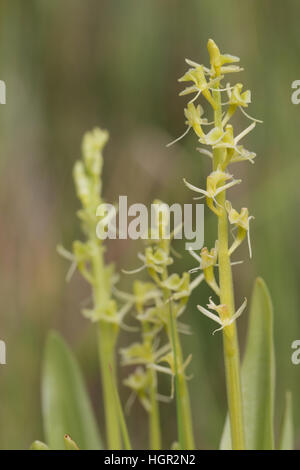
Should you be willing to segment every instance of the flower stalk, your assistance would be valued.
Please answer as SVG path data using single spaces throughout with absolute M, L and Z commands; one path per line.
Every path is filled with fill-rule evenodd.
M 203 279 L 202 273 L 191 283 L 189 272 L 181 275 L 169 273 L 169 266 L 174 262 L 171 254 L 170 237 L 166 235 L 168 224 L 167 209 L 161 201 L 155 201 L 154 206 L 157 212 L 157 226 L 156 237 L 150 237 L 151 241 L 147 243 L 144 254 L 138 256 L 144 263 L 140 270 L 147 269 L 151 282 L 134 281 L 132 301 L 136 304 L 137 318 L 142 323 L 142 341 L 122 350 L 123 364 L 141 364 L 145 367 L 144 371 L 139 368 L 126 381 L 126 385 L 130 386 L 138 395 L 149 414 L 150 444 L 152 449 L 161 446 L 160 438 L 159 415 L 157 399 L 160 397 L 157 388 L 157 373 L 164 373 L 171 376 L 172 386 L 170 400 L 174 394 L 174 381 L 176 397 L 178 426 L 178 441 L 181 449 L 195 449 L 189 393 L 187 385 L 186 369 L 191 360 L 191 356 L 184 360 L 179 333 L 186 331 L 185 325 L 180 324 L 178 319 L 184 311 L 191 292 Z M 160 344 L 163 338 L 164 343 L 161 347 Z
M 166 326 L 169 341 L 172 347 L 173 355 L 173 372 L 176 383 L 176 400 L 178 427 L 178 438 L 181 449 L 192 450 L 195 448 L 190 400 L 185 371 L 185 367 L 180 339 L 178 331 L 176 315 L 173 308 L 172 293 L 169 289 L 164 289 L 164 294 L 166 302 L 170 301 L 168 306 L 166 303 L 166 315 L 169 310 L 169 321 Z M 167 269 L 163 274 L 164 279 L 168 277 Z
M 150 449 L 155 450 L 161 450 L 161 435 L 160 422 L 159 407 L 157 397 L 157 375 L 154 369 L 150 371 L 149 390 L 150 402 L 151 408 L 151 412 L 149 415 L 149 439 Z
M 223 338 L 224 358 L 226 378 L 226 385 L 231 429 L 232 445 L 234 450 L 241 450 L 245 449 L 245 444 L 243 414 L 240 369 L 240 359 L 236 323 L 234 322 L 223 329 Z M 217 195 L 217 200 L 220 210 L 218 217 L 218 251 L 220 295 L 220 303 L 227 306 L 229 319 L 233 317 L 235 312 L 233 284 L 228 242 L 228 220 L 225 206 L 226 200 L 226 190 Z M 214 92 L 214 97 L 217 104 L 215 112 L 215 125 L 223 131 L 221 97 L 221 93 L 217 88 Z M 222 148 L 215 148 L 213 151 L 213 170 L 215 171 L 218 167 L 226 158 L 226 149 Z
M 199 305 L 198 310 L 221 326 L 217 331 L 222 330 L 227 394 L 231 431 L 232 445 L 233 449 L 245 449 L 245 440 L 240 370 L 240 360 L 236 321 L 245 309 L 246 299 L 239 309 L 235 312 L 232 266 L 231 256 L 247 236 L 249 245 L 250 258 L 251 250 L 249 231 L 249 217 L 247 208 L 242 208 L 240 213 L 232 207 L 231 203 L 226 199 L 228 190 L 242 181 L 235 180 L 228 170 L 228 166 L 237 162 L 248 161 L 252 163 L 256 155 L 240 145 L 240 140 L 248 134 L 255 126 L 258 121 L 247 114 L 244 109 L 251 101 L 251 94 L 249 90 L 242 92 L 243 85 L 239 83 L 232 87 L 228 82 L 224 88 L 222 81 L 226 74 L 238 72 L 243 70 L 235 63 L 239 62 L 239 58 L 228 54 L 222 54 L 214 41 L 210 39 L 208 43 L 208 50 L 210 57 L 210 68 L 189 60 L 185 60 L 191 68 L 179 81 L 192 81 L 193 85 L 187 87 L 181 95 L 196 94 L 189 102 L 185 111 L 187 119 L 188 130 L 193 129 L 200 143 L 206 147 L 198 149 L 203 154 L 209 156 L 212 160 L 212 173 L 207 177 L 206 189 L 202 189 L 184 180 L 188 188 L 206 198 L 207 207 L 217 216 L 218 238 L 213 249 L 202 248 L 200 255 L 191 251 L 194 258 L 200 263 L 198 268 L 191 269 L 191 273 L 202 269 L 204 278 L 207 283 L 219 300 L 218 304 L 214 303 L 211 298 L 208 306 L 209 310 Z M 234 128 L 229 122 L 239 108 L 244 116 L 254 122 L 234 138 Z M 204 112 L 202 106 L 193 104 L 202 95 L 211 106 L 213 113 L 212 127 L 206 134 L 202 128 L 203 124 L 209 125 L 208 120 L 203 117 Z M 228 226 L 230 222 L 237 230 L 233 243 L 229 247 Z M 227 92 L 229 102 L 223 103 L 222 92 Z M 214 273 L 216 267 L 218 272 L 218 283 Z M 222 108 L 228 105 L 228 109 L 225 113 Z M 218 314 L 210 312 L 214 309 Z
M 84 241 L 74 241 L 72 253 L 67 252 L 64 248 L 59 248 L 61 254 L 72 261 L 72 273 L 75 266 L 91 286 L 93 302 L 91 307 L 83 310 L 83 315 L 96 324 L 97 338 L 104 406 L 107 445 L 109 449 L 122 449 L 120 426 L 120 413 L 113 398 L 116 392 L 115 388 L 117 383 L 116 374 L 116 344 L 120 328 L 123 324 L 123 318 L 131 306 L 128 302 L 119 309 L 117 302 L 113 297 L 112 292 L 116 279 L 113 266 L 105 263 L 104 256 L 105 248 L 102 240 L 97 237 L 97 227 L 105 215 L 100 214 L 100 221 L 97 209 L 102 202 L 101 192 L 102 186 L 101 178 L 103 162 L 102 151 L 109 137 L 108 132 L 97 128 L 85 134 L 82 145 L 82 159 L 77 161 L 74 166 L 73 175 L 77 194 L 82 206 L 78 213 L 85 239 Z

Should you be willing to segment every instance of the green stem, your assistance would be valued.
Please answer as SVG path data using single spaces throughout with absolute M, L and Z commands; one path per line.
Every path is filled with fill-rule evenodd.
M 114 333 L 110 325 L 105 322 L 99 322 L 98 337 L 98 347 L 103 394 L 105 418 L 106 427 L 107 445 L 110 450 L 118 450 L 122 449 L 119 424 L 118 413 L 113 398 L 115 393 L 113 383 L 116 383 L 116 376 L 115 353 L 114 349 L 115 344 Z
M 110 450 L 118 450 L 122 448 L 120 433 L 120 426 L 118 416 L 118 412 L 112 399 L 115 392 L 112 384 L 116 382 L 115 346 L 117 335 L 116 325 L 110 324 L 103 321 L 99 321 L 98 330 L 98 349 L 100 365 L 101 379 L 103 391 L 104 408 L 105 416 L 107 444 Z M 95 309 L 101 308 L 109 294 L 106 289 L 106 284 L 104 281 L 104 274 L 103 255 L 101 246 L 95 246 L 95 255 L 92 261 L 95 282 L 93 288 L 93 292 Z
M 175 337 L 176 325 L 172 310 L 171 303 L 170 301 L 170 325 L 169 329 L 171 333 L 171 342 L 173 350 L 174 357 L 175 379 L 175 387 L 176 403 L 177 417 L 178 433 L 179 447 L 182 451 L 185 447 L 185 440 L 183 422 L 183 416 L 184 412 L 181 405 L 180 394 L 180 387 L 178 369 L 178 361 L 177 352 L 176 341 Z
M 223 333 L 224 352 L 227 390 L 228 404 L 231 428 L 232 448 L 235 450 L 241 450 L 245 449 L 242 399 L 240 373 L 240 365 L 239 350 L 236 324 L 234 321 L 231 325 L 224 328 Z M 233 289 L 232 275 L 228 250 L 228 238 L 227 215 L 224 208 L 225 198 L 225 192 L 218 200 L 218 203 L 222 205 L 222 214 L 219 218 L 218 224 L 219 252 L 219 270 L 220 292 L 220 298 L 221 304 L 226 304 L 231 318 L 235 311 Z
M 187 383 L 185 375 L 183 368 L 183 355 L 178 332 L 177 328 L 174 328 L 175 332 L 175 341 L 177 353 L 178 373 L 179 401 L 183 411 L 182 414 L 182 421 L 184 434 L 185 450 L 191 450 L 195 449 L 195 445 L 194 441 L 192 419 L 190 400 Z M 174 318 L 174 322 L 176 326 L 176 323 Z
M 231 430 L 232 448 L 235 450 L 241 450 L 245 449 L 242 397 L 241 389 L 239 349 L 236 325 L 234 321 L 230 326 L 224 327 L 223 332 L 224 355 L 225 365 L 227 394 L 230 422 Z M 235 312 L 233 283 L 229 252 L 228 247 L 228 220 L 225 207 L 226 195 L 224 190 L 218 197 L 218 201 L 221 213 L 218 217 L 218 238 L 219 242 L 218 255 L 219 268 L 220 298 L 221 304 L 226 304 L 231 318 Z M 220 91 L 214 91 L 214 98 L 217 103 L 217 108 L 215 112 L 215 122 L 216 126 L 222 127 L 222 117 Z M 214 149 L 214 170 L 216 170 L 218 165 L 224 158 L 225 149 Z
M 112 384 L 112 388 L 115 400 L 116 408 L 117 408 L 120 427 L 124 443 L 124 446 L 126 450 L 132 450 L 132 448 L 128 431 L 126 422 L 123 411 L 121 402 L 118 391 L 117 386 L 115 379 L 115 374 L 113 374 L 113 372 L 111 368 L 110 367 L 110 372 L 111 374 L 110 379 Z
M 168 328 L 168 334 L 170 342 L 173 347 L 175 366 L 176 394 L 177 417 L 178 421 L 178 427 L 179 441 L 182 449 L 189 450 L 193 450 L 195 447 L 193 432 L 191 409 L 189 393 L 183 368 L 183 356 L 175 315 L 172 310 L 170 301 L 170 320 Z M 167 289 L 165 289 L 165 299 L 168 300 L 171 296 L 171 292 Z M 166 273 L 163 277 L 167 277 Z M 169 308 L 167 304 L 167 308 Z
M 156 373 L 153 369 L 150 372 L 151 375 L 150 380 L 150 397 L 151 409 L 149 415 L 149 431 L 150 449 L 155 450 L 161 450 L 161 435 L 160 426 L 159 409 L 157 399 L 157 380 Z

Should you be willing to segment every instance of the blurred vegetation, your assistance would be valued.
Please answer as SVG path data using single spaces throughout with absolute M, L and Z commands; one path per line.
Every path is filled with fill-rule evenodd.
M 50 328 L 56 328 L 64 335 L 78 354 L 101 426 L 102 414 L 98 368 L 93 327 L 81 317 L 80 306 L 89 294 L 86 284 L 76 274 L 69 284 L 65 284 L 66 264 L 56 253 L 56 244 L 61 241 L 67 248 L 80 233 L 75 213 L 78 206 L 73 187 L 71 169 L 80 151 L 82 132 L 97 124 L 111 131 L 111 141 L 106 152 L 104 190 L 107 201 L 117 201 L 119 194 L 127 194 L 130 202 L 150 203 L 156 197 L 169 202 L 191 202 L 191 195 L 181 182 L 184 175 L 196 184 L 202 182 L 210 164 L 194 150 L 196 142 L 192 135 L 168 150 L 165 145 L 184 130 L 183 107 L 185 100 L 177 96 L 180 88 L 177 79 L 185 71 L 184 57 L 207 62 L 206 41 L 212 36 L 224 51 L 239 56 L 244 67 L 243 80 L 253 93 L 253 103 L 249 110 L 251 114 L 264 120 L 249 137 L 247 147 L 258 153 L 255 166 L 242 164 L 239 171 L 246 184 L 232 192 L 238 206 L 246 205 L 256 218 L 251 227 L 254 255 L 253 260 L 235 268 L 236 298 L 249 297 L 255 274 L 263 275 L 269 287 L 274 301 L 277 374 L 277 402 L 281 404 L 287 387 L 294 393 L 297 446 L 300 446 L 300 408 L 296 405 L 300 387 L 300 371 L 291 362 L 291 343 L 300 336 L 299 295 L 300 266 L 298 240 L 299 171 L 298 126 L 300 111 L 290 100 L 292 81 L 300 78 L 299 54 L 300 50 L 299 24 L 300 4 L 294 1 L 254 0 L 163 0 L 25 0 L 0 0 L 0 78 L 7 83 L 7 104 L 0 109 L 1 158 L 0 163 L 1 193 L 0 205 L 1 241 L 1 338 L 7 342 L 7 366 L 1 366 L 0 395 L 0 448 L 27 448 L 34 439 L 43 439 L 40 406 L 40 368 L 45 335 Z M 192 325 L 194 333 L 185 350 L 193 352 L 191 389 L 197 444 L 200 448 L 215 448 L 218 444 L 226 412 L 226 407 L 221 336 L 211 337 L 212 324 L 198 314 L 195 305 L 206 301 L 208 293 L 203 286 L 192 298 L 184 319 Z M 138 243 L 127 241 L 111 241 L 107 254 L 119 269 L 137 267 Z M 146 439 L 145 414 L 138 404 L 130 412 L 129 424 L 136 448 L 143 448 Z M 165 446 L 175 439 L 175 406 L 162 404 Z M 206 210 L 205 242 L 210 245 L 215 241 L 210 238 L 212 219 Z M 243 348 L 247 318 L 247 314 L 240 320 L 240 335 Z M 193 260 L 185 255 L 178 265 L 183 269 L 193 267 Z M 121 393 L 124 403 L 129 395 L 123 386 Z M 131 278 L 122 280 L 124 287 L 130 286 Z M 128 342 L 127 333 L 122 336 L 121 344 Z M 167 393 L 169 385 L 166 380 L 162 385 Z M 241 115 L 241 128 L 245 124 Z

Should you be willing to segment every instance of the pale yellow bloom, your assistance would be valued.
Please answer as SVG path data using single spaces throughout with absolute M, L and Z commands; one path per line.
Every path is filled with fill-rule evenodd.
M 243 303 L 233 316 L 231 318 L 230 316 L 228 308 L 225 304 L 216 305 L 210 297 L 208 305 L 207 306 L 210 310 L 209 310 L 199 305 L 197 307 L 199 311 L 209 318 L 213 320 L 222 326 L 214 331 L 213 334 L 216 332 L 221 330 L 228 326 L 229 326 L 239 318 L 245 309 L 247 304 L 247 299 L 245 299 Z M 210 311 L 211 310 L 215 310 L 218 314 L 218 316 Z

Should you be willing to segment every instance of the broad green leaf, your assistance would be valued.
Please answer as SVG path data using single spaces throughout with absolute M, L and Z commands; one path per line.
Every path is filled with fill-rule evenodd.
M 273 310 L 270 295 L 266 285 L 262 278 L 256 278 L 252 297 L 245 353 L 242 366 L 241 375 L 243 400 L 246 444 L 246 448 L 250 450 L 261 450 L 274 449 L 274 430 L 273 430 L 275 382 L 275 363 L 273 333 Z M 227 417 L 220 445 L 220 449 L 231 449 L 231 442 L 229 420 Z
M 45 354 L 43 366 L 42 389 L 42 404 L 45 434 L 47 443 L 51 449 L 65 449 L 64 438 L 66 434 L 71 435 L 74 440 L 78 445 L 80 449 L 101 449 L 101 442 L 96 422 L 88 395 L 83 380 L 79 366 L 72 352 L 59 334 L 55 332 L 51 332 L 48 336 L 46 343 Z
M 279 443 L 279 450 L 293 450 L 294 446 L 294 438 L 293 415 L 292 396 L 291 392 L 287 392 L 286 395 L 285 407 L 283 419 L 281 429 Z

